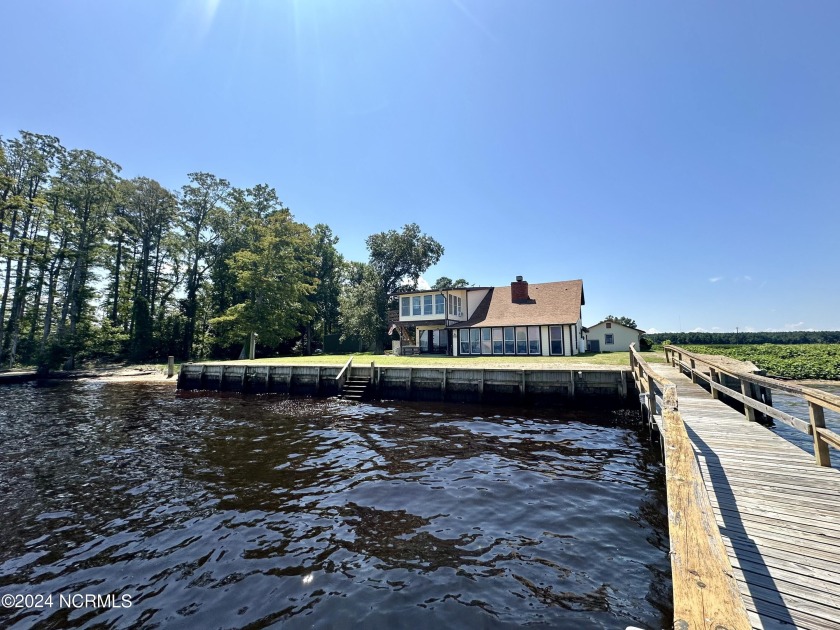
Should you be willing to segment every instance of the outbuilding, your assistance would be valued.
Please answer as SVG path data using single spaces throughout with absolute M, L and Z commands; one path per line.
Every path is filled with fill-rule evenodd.
M 631 344 L 635 343 L 638 349 L 644 331 L 610 320 L 604 320 L 596 324 L 588 327 L 587 336 L 587 350 L 591 352 L 607 352 L 628 351 Z

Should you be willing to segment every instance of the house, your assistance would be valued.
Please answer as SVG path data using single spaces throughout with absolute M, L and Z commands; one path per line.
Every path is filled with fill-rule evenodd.
M 399 317 L 396 327 L 401 328 L 405 339 L 407 326 L 415 326 L 414 342 L 421 353 L 436 353 L 454 356 L 497 355 L 532 356 L 571 356 L 585 350 L 585 338 L 582 331 L 581 310 L 584 300 L 582 280 L 530 284 L 519 275 L 509 286 L 416 291 L 399 294 Z
M 592 352 L 605 352 L 628 351 L 630 344 L 635 343 L 638 349 L 644 331 L 613 321 L 605 320 L 588 327 L 587 336 L 588 340 L 587 349 Z

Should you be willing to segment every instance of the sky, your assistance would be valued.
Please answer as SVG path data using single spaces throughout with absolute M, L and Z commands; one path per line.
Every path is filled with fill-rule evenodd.
M 423 276 L 463 278 L 478 286 L 504 286 L 520 275 L 532 283 L 582 278 L 585 291 L 584 324 L 595 324 L 607 315 L 630 316 L 647 331 L 839 330 L 840 318 L 840 1 L 755 1 L 366 0 L 29 0 L 3 3 L 0 54 L 4 67 L 0 136 L 12 137 L 22 130 L 58 136 L 67 148 L 91 149 L 121 165 L 123 177 L 147 176 L 177 191 L 194 171 L 208 171 L 243 188 L 267 182 L 301 222 L 328 224 L 339 238 L 338 248 L 349 260 L 367 260 L 366 236 L 414 222 L 446 248 L 443 258 Z

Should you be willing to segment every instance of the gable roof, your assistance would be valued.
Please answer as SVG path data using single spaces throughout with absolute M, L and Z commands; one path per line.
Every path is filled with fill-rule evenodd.
M 524 303 L 512 303 L 511 286 L 492 287 L 467 322 L 452 322 L 449 328 L 494 327 L 525 325 L 572 324 L 579 321 L 584 298 L 582 280 L 567 281 L 533 284 L 528 285 L 529 300 Z
M 595 324 L 589 326 L 588 328 L 591 329 L 595 327 L 608 322 L 614 325 L 621 326 L 630 330 L 634 330 L 640 333 L 644 334 L 646 331 L 626 325 L 621 323 L 614 320 L 609 320 L 605 319 Z

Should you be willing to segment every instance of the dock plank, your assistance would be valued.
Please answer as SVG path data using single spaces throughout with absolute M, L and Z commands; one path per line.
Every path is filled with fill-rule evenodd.
M 721 402 L 670 365 L 656 365 L 656 372 L 676 384 L 680 413 L 693 446 L 714 513 L 743 599 L 754 627 L 840 628 L 840 470 L 815 465 L 812 455 Z

